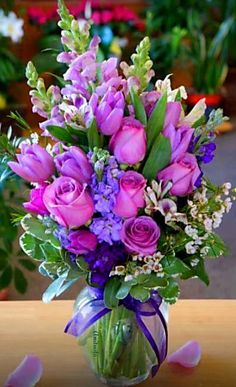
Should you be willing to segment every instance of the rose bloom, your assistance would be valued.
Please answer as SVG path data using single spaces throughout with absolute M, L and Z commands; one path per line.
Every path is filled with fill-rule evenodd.
M 127 219 L 124 223 L 121 232 L 121 239 L 125 246 L 127 251 L 131 253 L 137 253 L 141 255 L 151 255 L 155 253 L 157 248 L 157 244 L 160 237 L 160 228 L 152 218 L 147 216 L 139 216 L 141 217 Z
M 47 187 L 44 193 L 43 197 L 43 201 L 46 207 L 50 214 L 54 216 L 56 221 L 61 225 L 67 227 L 79 227 L 85 224 L 89 221 L 92 216 L 94 212 L 94 205 L 93 200 L 90 194 L 87 189 L 86 184 L 83 184 L 69 177 L 59 177 L 51 184 Z
M 77 255 L 82 254 L 86 254 L 91 251 L 95 250 L 97 246 L 97 239 L 96 235 L 87 230 L 77 230 L 79 231 L 74 231 L 70 232 L 68 237 L 69 243 L 67 250 Z
M 186 152 L 183 156 L 175 161 L 167 167 L 158 173 L 158 179 L 166 182 L 171 181 L 173 185 L 172 186 L 170 193 L 175 196 L 185 196 L 193 192 L 195 185 L 197 180 L 201 174 L 201 170 L 199 168 L 196 157 L 193 155 Z
M 30 195 L 30 200 L 29 202 L 23 203 L 24 208 L 29 212 L 38 214 L 39 215 L 48 215 L 49 213 L 47 209 L 44 204 L 43 199 L 43 195 L 45 190 L 48 185 L 44 183 L 38 187 L 31 190 Z
M 61 175 L 65 176 L 70 177 L 82 183 L 89 183 L 93 170 L 91 165 L 88 160 L 86 155 L 80 148 L 75 146 L 71 146 L 65 153 L 60 154 L 55 157 L 55 164 L 58 171 Z
M 127 218 L 136 216 L 139 208 L 143 208 L 145 206 L 144 195 L 144 190 L 146 185 L 146 181 L 144 177 L 140 173 L 133 171 L 126 171 L 119 181 L 120 190 L 116 198 L 116 203 L 113 211 L 117 215 L 121 217 Z
M 121 129 L 111 137 L 110 143 L 109 145 L 110 149 L 114 154 L 119 163 L 123 163 L 125 164 L 132 165 L 136 164 L 140 162 L 144 159 L 146 152 L 146 134 L 145 129 L 141 122 L 131 117 L 127 117 L 123 119 Z
M 43 148 L 37 144 L 30 145 L 26 144 L 22 144 L 21 153 L 16 155 L 17 161 L 19 162 L 9 162 L 8 165 L 14 172 L 25 180 L 31 182 L 38 183 L 42 183 L 50 177 L 54 172 L 55 167 L 54 166 L 54 162 L 52 156 Z

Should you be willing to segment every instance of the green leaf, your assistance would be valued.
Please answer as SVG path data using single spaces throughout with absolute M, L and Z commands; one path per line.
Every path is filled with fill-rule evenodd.
M 162 277 L 158 277 L 156 274 L 152 273 L 153 274 L 142 274 L 138 276 L 138 284 L 142 284 L 142 286 L 146 288 L 165 287 L 167 284 L 167 279 Z
M 149 151 L 152 147 L 155 141 L 163 129 L 164 124 L 167 105 L 167 93 L 165 92 L 157 102 L 156 106 L 151 115 L 148 121 L 147 128 L 147 145 Z
M 95 147 L 96 147 L 100 148 L 102 145 L 102 140 L 101 136 L 98 131 L 95 119 L 94 119 L 87 132 L 88 139 L 88 143 L 91 150 L 92 149 Z
M 177 275 L 177 274 L 181 275 L 185 275 L 190 274 L 191 276 L 191 269 L 181 260 L 175 257 L 164 257 L 161 262 L 162 265 L 165 273 L 169 275 Z
M 203 282 L 208 286 L 210 282 L 209 279 L 208 275 L 205 269 L 204 259 L 200 259 L 199 263 L 192 269 L 196 276 Z
M 142 302 L 143 302 L 147 301 L 150 297 L 150 291 L 142 286 L 140 285 L 135 285 L 135 286 L 131 288 L 130 293 L 132 297 Z
M 57 139 L 61 141 L 66 143 L 70 143 L 70 144 L 74 142 L 74 138 L 73 137 L 69 132 L 67 128 L 63 127 L 49 125 L 46 129 L 47 129 L 50 134 Z
M 22 219 L 21 224 L 24 230 L 29 234 L 42 241 L 47 241 L 51 243 L 54 247 L 60 248 L 60 243 L 59 241 L 52 233 L 53 230 L 51 230 L 41 223 L 37 218 L 33 217 L 29 214 L 28 214 Z M 48 231 L 52 231 L 49 234 Z
M 129 281 L 123 281 L 116 295 L 116 297 L 120 300 L 126 298 L 130 291 L 132 287 L 133 286 L 137 284 L 137 282 L 136 280 L 133 280 Z
M 170 161 L 171 157 L 171 147 L 169 139 L 160 134 L 156 139 L 150 153 L 148 158 L 144 166 L 143 171 L 144 176 L 150 181 L 157 178 L 156 177 L 157 173 L 168 165 Z
M 130 92 L 132 103 L 134 107 L 135 111 L 135 116 L 145 127 L 147 124 L 147 118 L 144 106 L 140 98 L 136 92 L 132 87 Z
M 117 297 L 117 293 L 120 287 L 121 282 L 119 278 L 115 276 L 111 278 L 110 278 L 106 284 L 104 292 L 104 302 L 106 307 L 110 309 L 117 307 L 119 303 L 119 301 Z
M 26 255 L 30 256 L 30 257 L 40 261 L 44 260 L 44 257 L 40 248 L 40 241 L 36 238 L 30 234 L 26 233 L 25 233 L 20 237 L 19 242 L 20 246 L 25 253 Z
M 34 271 L 36 268 L 37 267 L 34 262 L 33 262 L 28 259 L 19 259 L 19 263 L 26 269 L 29 271 Z
M 19 268 L 15 268 L 14 273 L 14 281 L 16 290 L 20 293 L 23 294 L 26 292 L 27 288 L 27 281 L 23 273 Z
M 159 291 L 160 296 L 168 303 L 172 304 L 176 302 L 179 296 L 180 292 L 180 291 L 179 287 L 177 283 L 174 279 L 170 278 L 168 281 L 168 284 L 165 288 L 161 288 Z
M 55 248 L 50 242 L 47 242 L 40 244 L 40 248 L 44 257 L 45 260 L 50 263 L 54 263 L 59 262 L 62 260 L 61 252 L 62 251 L 57 248 Z
M 1 271 L 5 268 L 8 263 L 8 254 L 5 250 L 1 249 L 0 250 L 0 271 Z
M 217 258 L 222 255 L 227 253 L 227 248 L 224 242 L 220 236 L 216 234 L 212 233 L 209 237 L 206 242 L 206 244 L 209 249 L 208 253 L 208 257 Z
M 0 278 L 0 290 L 1 290 L 9 286 L 11 282 L 13 275 L 13 271 L 11 266 L 9 264 L 4 270 L 1 275 Z
M 88 265 L 83 256 L 81 256 L 76 259 L 76 263 L 80 271 L 85 272 L 83 273 L 87 273 L 89 270 L 89 269 Z

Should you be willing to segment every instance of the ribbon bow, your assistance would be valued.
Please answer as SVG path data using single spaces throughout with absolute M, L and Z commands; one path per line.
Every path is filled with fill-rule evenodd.
M 141 302 L 128 295 L 125 299 L 120 301 L 120 305 L 122 305 L 135 313 L 137 324 L 149 342 L 157 358 L 157 364 L 152 367 L 152 376 L 155 376 L 160 366 L 167 356 L 168 333 L 166 321 L 160 309 L 162 303 L 162 299 L 156 291 L 153 291 L 150 298 L 145 302 Z M 79 310 L 74 315 L 65 328 L 65 332 L 79 338 L 98 320 L 107 314 L 111 312 L 111 309 L 105 307 L 103 296 L 103 291 L 95 288 L 89 288 L 93 298 L 88 301 L 81 304 Z

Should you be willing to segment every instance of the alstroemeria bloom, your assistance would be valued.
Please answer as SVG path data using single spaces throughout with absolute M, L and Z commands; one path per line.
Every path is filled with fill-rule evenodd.
M 169 125 L 165 127 L 163 133 L 165 137 L 169 138 L 171 146 L 172 151 L 171 154 L 171 160 L 172 162 L 186 153 L 188 149 L 190 143 L 194 132 L 194 129 L 186 125 L 179 128 L 176 128 L 174 125 L 170 124 Z

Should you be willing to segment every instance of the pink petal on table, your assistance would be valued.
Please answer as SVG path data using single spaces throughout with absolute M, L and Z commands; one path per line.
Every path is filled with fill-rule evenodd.
M 198 342 L 194 341 L 189 341 L 181 347 L 176 351 L 170 355 L 169 354 L 168 359 L 167 358 L 168 363 L 176 363 L 184 367 L 188 368 L 192 368 L 197 366 L 200 360 L 201 356 L 201 348 Z
M 4 387 L 32 387 L 36 385 L 40 379 L 42 375 L 43 371 L 43 367 L 41 361 L 37 356 L 31 355 L 27 355 L 19 365 L 8 377 L 4 385 Z

